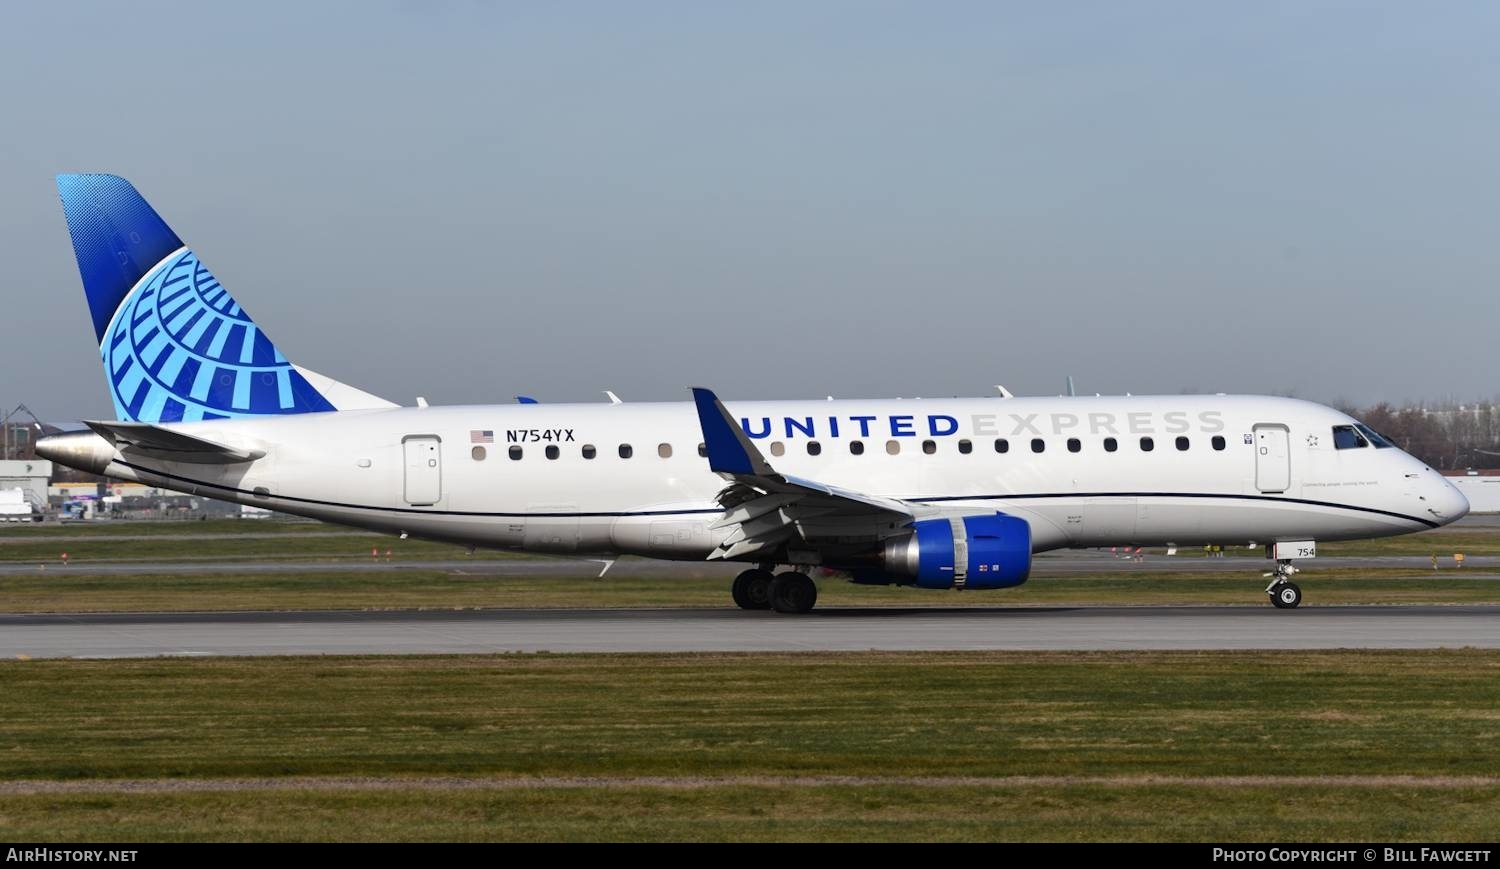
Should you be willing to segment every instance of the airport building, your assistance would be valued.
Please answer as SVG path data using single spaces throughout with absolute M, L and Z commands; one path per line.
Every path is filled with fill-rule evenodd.
M 52 462 L 33 458 L 28 460 L 0 460 L 0 493 L 4 493 L 4 509 L 0 511 L 8 519 L 15 517 L 28 519 L 45 513 L 48 508 L 49 483 L 53 470 Z

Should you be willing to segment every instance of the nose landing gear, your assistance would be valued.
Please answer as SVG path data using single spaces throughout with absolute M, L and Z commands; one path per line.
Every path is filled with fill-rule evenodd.
M 1288 609 L 1296 608 L 1301 602 L 1302 594 L 1300 587 L 1289 579 L 1297 572 L 1290 559 L 1279 559 L 1273 572 L 1262 575 L 1273 579 L 1266 589 L 1271 604 L 1277 608 Z

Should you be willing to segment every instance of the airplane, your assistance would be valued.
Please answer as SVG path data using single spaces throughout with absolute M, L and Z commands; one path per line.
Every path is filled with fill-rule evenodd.
M 816 571 L 861 583 L 969 590 L 1005 589 L 1026 582 L 1036 553 L 1063 548 L 1222 544 L 1264 545 L 1274 565 L 1265 592 L 1276 608 L 1293 609 L 1303 600 L 1293 561 L 1316 554 L 1316 542 L 1397 535 L 1445 526 L 1468 513 L 1467 498 L 1437 473 L 1356 419 L 1309 401 L 1263 396 L 1065 396 L 906 400 L 722 401 L 711 389 L 693 387 L 689 403 L 521 404 L 406 408 L 298 365 L 288 359 L 128 181 L 109 174 L 68 174 L 56 178 L 117 418 L 87 423 L 89 430 L 45 437 L 35 447 L 46 458 L 96 474 L 402 536 L 514 551 L 745 563 L 731 594 L 739 607 L 805 614 L 817 601 Z

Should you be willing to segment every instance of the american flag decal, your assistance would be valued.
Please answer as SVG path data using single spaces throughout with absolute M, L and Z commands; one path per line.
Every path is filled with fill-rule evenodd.
M 477 444 L 488 443 L 494 443 L 494 434 L 493 430 L 471 430 L 471 443 Z

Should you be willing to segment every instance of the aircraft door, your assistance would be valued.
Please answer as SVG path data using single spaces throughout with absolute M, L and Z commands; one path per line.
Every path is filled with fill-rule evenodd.
M 440 438 L 432 435 L 414 435 L 406 437 L 403 441 L 405 464 L 404 485 L 406 503 L 416 506 L 434 505 L 441 497 L 441 461 Z
M 1289 429 L 1283 424 L 1256 424 L 1254 429 L 1256 456 L 1256 485 L 1258 490 L 1265 493 L 1284 493 L 1290 486 L 1291 471 L 1289 441 Z

